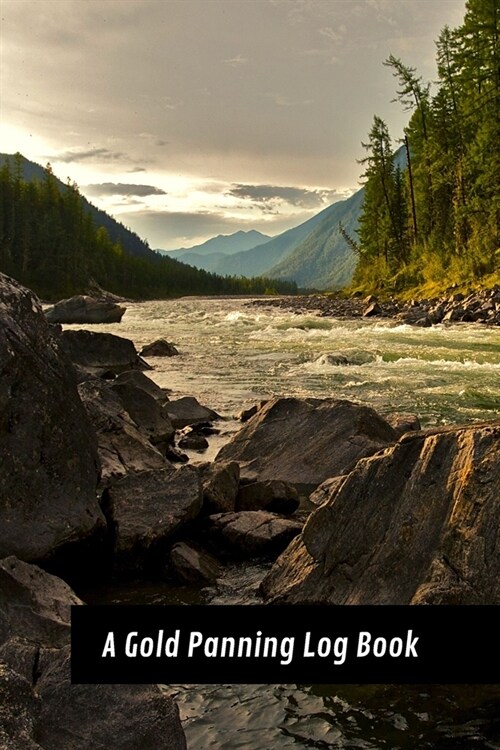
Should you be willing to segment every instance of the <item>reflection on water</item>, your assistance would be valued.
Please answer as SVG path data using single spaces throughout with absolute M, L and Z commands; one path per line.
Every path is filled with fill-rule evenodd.
M 173 389 L 173 396 L 192 395 L 227 418 L 258 401 L 273 395 L 349 398 L 372 406 L 381 412 L 406 411 L 418 414 L 423 424 L 492 419 L 500 414 L 500 329 L 467 324 L 426 329 L 375 321 L 339 321 L 307 315 L 290 314 L 275 308 L 253 308 L 241 300 L 188 298 L 181 300 L 130 304 L 121 324 L 94 327 L 131 338 L 138 348 L 162 336 L 175 343 L 182 356 L 149 360 L 155 369 L 149 374 L 159 385 Z M 295 750 L 299 748 L 358 748 L 362 750 L 500 750 L 500 687 L 439 686 L 348 686 L 232 685 L 194 686 L 176 685 L 163 688 L 178 699 L 190 750 L 210 748 L 217 750 Z M 139 582 L 81 595 L 87 601 L 115 603 L 253 603 L 258 600 L 258 586 L 267 566 L 241 564 L 229 567 L 217 586 L 207 590 Z M 238 426 L 229 420 L 222 425 L 223 434 L 212 441 L 210 452 L 203 457 L 212 458 L 217 448 Z
M 215 750 L 251 750 L 315 748 L 378 750 L 500 750 L 500 687 L 458 686 L 374 686 L 223 685 L 201 686 L 171 685 L 163 688 L 178 701 L 189 749 L 208 748 Z

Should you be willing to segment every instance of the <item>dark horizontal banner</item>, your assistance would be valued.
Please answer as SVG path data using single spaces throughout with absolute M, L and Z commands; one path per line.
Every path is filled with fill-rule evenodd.
M 77 683 L 188 683 L 208 684 L 293 683 L 309 684 L 500 683 L 500 606 L 340 606 L 152 606 L 72 606 L 72 682 Z

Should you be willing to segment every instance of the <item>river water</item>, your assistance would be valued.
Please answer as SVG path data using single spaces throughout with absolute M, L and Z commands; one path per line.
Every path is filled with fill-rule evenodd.
M 130 304 L 121 324 L 95 327 L 131 338 L 138 348 L 162 336 L 177 345 L 179 357 L 150 359 L 154 369 L 149 375 L 160 385 L 172 389 L 172 396 L 193 395 L 223 416 L 220 436 L 213 439 L 207 453 L 192 458 L 209 459 L 238 427 L 233 415 L 262 399 L 275 395 L 345 398 L 366 404 L 385 414 L 396 411 L 416 413 L 424 426 L 495 419 L 500 415 L 500 329 L 468 324 L 421 329 L 384 321 L 336 320 L 252 305 L 248 299 L 185 298 L 178 300 Z M 163 688 L 177 698 L 190 750 L 209 748 L 216 750 L 298 750 L 302 748 L 410 749 L 465 750 L 487 749 L 500 750 L 500 685 L 486 688 L 471 686 L 361 686 L 217 685 L 207 686 L 171 685 Z M 229 570 L 216 589 L 204 591 L 132 585 L 104 595 L 106 601 L 170 603 L 197 601 L 224 603 L 255 602 L 257 588 L 266 566 L 241 565 Z

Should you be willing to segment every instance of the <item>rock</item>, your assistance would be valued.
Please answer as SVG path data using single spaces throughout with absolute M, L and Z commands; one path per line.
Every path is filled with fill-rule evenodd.
M 220 576 L 222 572 L 222 566 L 215 557 L 207 552 L 184 542 L 180 542 L 173 546 L 170 555 L 170 561 L 176 575 L 180 580 L 187 584 L 207 586 L 214 583 Z
M 169 400 L 167 391 L 159 386 L 152 380 L 139 370 L 128 370 L 117 375 L 113 382 L 115 384 L 124 384 L 131 385 L 144 391 L 154 398 L 160 403 L 162 404 Z
M 172 442 L 175 432 L 171 422 L 165 410 L 158 401 L 144 390 L 128 383 L 112 381 L 109 388 L 116 394 L 123 407 L 135 423 L 148 437 L 154 445 Z
M 165 339 L 161 338 L 154 342 L 143 347 L 140 353 L 141 356 L 146 357 L 169 357 L 179 355 L 179 352 L 173 344 Z
M 398 438 L 408 431 L 417 431 L 421 430 L 421 426 L 420 421 L 416 415 L 408 413 L 396 412 L 385 416 L 386 420 L 396 432 Z
M 125 410 L 116 394 L 101 381 L 95 380 L 82 383 L 78 388 L 85 409 L 97 435 L 99 456 L 102 468 L 101 485 L 106 486 L 129 473 L 164 468 L 167 462 L 163 455 L 150 443 L 148 436 L 141 431 Z
M 378 302 L 378 298 L 374 295 L 368 295 L 363 301 L 365 305 L 370 305 Z
M 237 460 L 240 464 L 242 477 L 249 481 L 279 480 L 287 482 L 308 493 L 327 478 L 345 473 L 351 469 L 359 458 L 372 454 L 396 441 L 396 434 L 390 425 L 372 409 L 346 401 L 330 399 L 320 399 L 272 398 L 219 452 L 215 460 Z
M 70 628 L 70 606 L 82 603 L 67 584 L 59 578 L 44 571 L 40 567 L 23 562 L 12 556 L 0 561 L 0 644 L 14 638 L 21 639 L 31 644 L 53 648 L 61 647 L 69 642 Z
M 0 746 L 13 750 L 91 750 L 97 748 L 124 748 L 138 750 L 148 747 L 169 750 L 185 750 L 186 746 L 175 704 L 155 686 L 101 685 L 70 685 L 70 606 L 82 603 L 65 583 L 36 566 L 27 564 L 11 557 L 0 562 L 0 632 L 1 658 L 9 663 L 0 666 Z
M 117 569 L 137 569 L 151 566 L 166 556 L 167 548 L 173 536 L 178 530 L 198 516 L 202 506 L 202 492 L 199 472 L 192 467 L 186 466 L 176 469 L 172 467 L 157 471 L 149 471 L 138 474 L 131 474 L 118 481 L 105 492 L 103 499 L 103 508 L 113 531 L 113 543 Z
M 235 419 L 242 422 L 246 422 L 258 412 L 267 402 L 267 400 L 263 400 L 256 404 L 253 405 L 247 409 L 242 410 L 239 414 L 235 416 Z
M 173 463 L 185 463 L 189 462 L 189 456 L 179 450 L 174 446 L 168 445 L 166 449 L 165 458 Z
M 99 477 L 99 466 L 96 438 L 78 396 L 74 370 L 52 336 L 36 295 L 0 273 L 0 440 L 1 444 L 0 477 L 0 558 L 13 554 L 24 560 L 45 560 L 67 547 L 88 539 L 103 526 L 104 520 L 96 500 L 96 487 Z
M 309 517 L 301 537 L 279 559 L 263 583 L 263 593 L 275 603 L 358 604 L 500 604 L 500 558 L 496 552 L 500 529 L 500 421 L 492 423 L 439 429 L 407 434 L 384 454 L 361 460 L 329 499 Z
M 178 443 L 179 448 L 184 449 L 189 449 L 198 451 L 202 451 L 206 450 L 209 446 L 207 439 L 202 435 L 194 433 L 189 433 L 181 437 Z
M 127 308 L 110 301 L 95 298 L 85 295 L 79 295 L 60 301 L 44 312 L 49 322 L 55 324 L 74 324 L 115 323 L 120 322 Z
M 284 550 L 295 536 L 299 534 L 303 525 L 297 522 L 266 511 L 243 511 L 232 513 L 225 513 L 209 516 L 209 532 L 215 543 L 230 554 L 238 558 L 255 557 L 274 557 Z
M 151 368 L 139 356 L 132 341 L 109 333 L 98 333 L 85 330 L 65 330 L 60 335 L 59 340 L 62 348 L 72 362 L 93 374 L 99 374 L 107 372 L 117 374 L 134 369 L 142 370 Z
M 235 510 L 235 504 L 238 491 L 240 472 L 239 464 L 235 461 L 230 461 L 226 462 L 220 461 L 220 462 L 205 464 L 199 467 L 201 472 L 204 504 L 210 514 L 230 512 Z
M 51 750 L 94 750 L 101 748 L 135 750 L 186 750 L 186 744 L 176 704 L 156 685 L 114 685 L 70 684 L 70 650 L 68 646 L 52 656 L 37 684 L 37 691 L 41 698 L 41 713 L 36 737 L 44 749 Z
M 220 416 L 214 411 L 199 404 L 196 398 L 187 396 L 179 399 L 168 402 L 166 406 L 167 413 L 175 429 L 181 429 L 187 426 L 202 422 L 210 421 L 220 419 Z
M 259 481 L 241 485 L 237 496 L 236 507 L 237 511 L 248 511 L 267 510 L 278 513 L 291 514 L 299 507 L 299 495 L 296 488 L 286 482 L 279 480 L 268 480 L 266 481 Z
M 377 316 L 382 314 L 382 310 L 380 306 L 377 302 L 373 302 L 366 307 L 363 313 L 363 317 L 368 317 Z
M 34 739 L 35 728 L 41 709 L 40 700 L 35 696 L 31 682 L 11 669 L 6 665 L 0 662 L 0 747 L 4 750 L 44 750 Z

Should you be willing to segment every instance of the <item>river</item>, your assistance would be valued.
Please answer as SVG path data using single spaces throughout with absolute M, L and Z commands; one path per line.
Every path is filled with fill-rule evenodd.
M 396 411 L 417 414 L 424 426 L 495 419 L 500 415 L 500 329 L 470 324 L 416 328 L 387 321 L 330 319 L 256 306 L 243 299 L 187 298 L 130 304 L 120 325 L 89 327 L 131 338 L 138 348 L 162 336 L 177 345 L 180 357 L 149 359 L 154 368 L 149 374 L 160 386 L 171 388 L 172 396 L 193 395 L 222 416 L 221 435 L 212 439 L 208 452 L 193 459 L 212 458 L 220 446 L 239 427 L 233 415 L 261 400 L 274 395 L 346 398 L 371 406 L 383 414 Z M 178 700 L 190 750 L 297 750 L 301 748 L 359 748 L 363 750 L 435 748 L 439 750 L 500 750 L 500 685 L 487 688 L 471 686 L 351 686 L 233 685 L 195 686 L 177 685 L 164 688 Z M 158 603 L 199 601 L 233 603 L 256 601 L 256 589 L 266 567 L 242 565 L 229 570 L 216 589 L 201 592 L 150 585 L 132 585 L 102 595 L 102 600 Z

